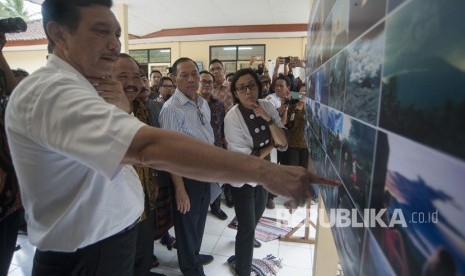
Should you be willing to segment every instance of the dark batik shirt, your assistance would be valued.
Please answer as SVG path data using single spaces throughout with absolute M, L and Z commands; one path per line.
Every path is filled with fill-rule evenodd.
M 211 112 L 211 126 L 213 130 L 215 140 L 214 144 L 219 147 L 226 148 L 225 138 L 224 131 L 224 120 L 226 112 L 225 104 L 221 101 L 211 96 L 209 103 L 208 102 Z

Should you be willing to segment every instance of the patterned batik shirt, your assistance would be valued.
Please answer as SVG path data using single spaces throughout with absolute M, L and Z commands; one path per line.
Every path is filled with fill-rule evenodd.
M 219 85 L 215 84 L 214 87 L 214 94 L 216 98 L 223 102 L 226 108 L 226 111 L 230 111 L 229 110 L 234 104 L 232 94 L 230 91 L 230 87 L 227 85 L 222 85 L 224 84 Z
M 209 103 L 208 102 L 211 112 L 211 124 L 213 131 L 215 140 L 214 144 L 219 147 L 226 148 L 226 145 L 224 131 L 224 119 L 226 112 L 225 104 L 221 101 L 211 96 Z

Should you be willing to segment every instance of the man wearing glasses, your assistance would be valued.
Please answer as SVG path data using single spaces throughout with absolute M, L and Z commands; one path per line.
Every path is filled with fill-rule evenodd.
M 215 79 L 214 86 L 214 92 L 215 96 L 225 104 L 227 111 L 234 105 L 232 95 L 230 91 L 229 85 L 225 84 L 225 70 L 222 62 L 218 59 L 214 59 L 210 61 L 209 68 L 209 72 L 213 75 Z
M 179 267 L 184 275 L 204 275 L 203 266 L 213 261 L 213 256 L 209 255 L 199 254 L 210 200 L 210 183 L 198 181 L 177 175 L 171 174 L 175 189 L 176 207 L 174 214 L 174 221 Z M 210 124 L 211 114 L 208 102 L 197 94 L 200 80 L 199 70 L 195 62 L 189 58 L 180 58 L 174 62 L 172 69 L 172 77 L 177 87 L 172 97 L 164 103 L 159 119 L 162 128 L 183 133 L 208 144 L 214 144 L 214 134 Z
M 163 103 L 167 101 L 174 93 L 176 87 L 173 82 L 173 80 L 169 77 L 161 77 L 159 80 L 157 88 L 158 88 L 159 95 L 156 100 L 157 101 Z

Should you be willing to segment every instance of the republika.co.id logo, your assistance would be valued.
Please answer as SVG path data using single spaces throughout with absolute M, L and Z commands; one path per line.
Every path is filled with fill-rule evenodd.
M 326 210 L 320 208 L 318 216 L 319 224 L 323 227 L 368 227 L 372 228 L 377 227 L 387 228 L 398 227 L 408 227 L 408 224 L 413 224 L 420 223 L 418 224 L 437 223 L 438 221 L 438 211 L 430 212 L 411 212 L 407 218 L 401 209 L 394 209 L 392 213 L 388 213 L 388 209 L 363 209 L 363 218 L 356 209 L 345 209 L 339 208 L 337 209 L 329 209 L 328 213 L 328 220 L 325 219 L 325 214 Z

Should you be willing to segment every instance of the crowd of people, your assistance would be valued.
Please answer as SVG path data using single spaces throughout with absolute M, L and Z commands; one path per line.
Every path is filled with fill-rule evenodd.
M 111 10 L 112 0 L 77 1 L 45 0 L 42 6 L 43 25 L 49 42 L 49 53 L 45 66 L 28 76 L 27 72 L 11 70 L 0 50 L 1 89 L 5 99 L 1 104 L 0 195 L 0 275 L 6 275 L 15 247 L 22 210 L 26 213 L 28 238 L 36 248 L 33 264 L 33 275 L 162 275 L 149 271 L 159 263 L 154 253 L 154 240 L 159 240 L 170 249 L 176 246 L 179 266 L 183 275 L 205 275 L 203 266 L 213 261 L 213 256 L 199 253 L 209 206 L 213 215 L 224 221 L 228 217 L 221 209 L 221 184 L 228 208 L 233 206 L 239 223 L 235 249 L 235 274 L 250 275 L 254 247 L 260 246 L 254 235 L 256 226 L 269 200 L 268 193 L 289 196 L 288 207 L 302 206 L 314 195 L 310 183 L 337 185 L 333 182 L 309 173 L 307 148 L 303 137 L 304 127 L 305 97 L 303 92 L 298 101 L 290 101 L 291 90 L 304 86 L 287 71 L 287 75 L 279 75 L 276 69 L 271 78 L 267 72 L 247 69 L 226 73 L 222 62 L 216 58 L 210 62 L 208 71 L 200 71 L 195 62 L 187 57 L 179 58 L 173 63 L 169 77 L 154 69 L 148 76 L 133 57 L 120 53 L 120 26 Z M 277 57 L 277 68 L 283 63 L 288 69 L 299 65 L 298 61 L 286 63 L 284 58 Z M 269 160 L 273 150 L 279 151 L 279 163 L 296 166 L 282 166 Z M 0 35 L 0 49 L 5 45 L 5 36 Z M 167 232 L 174 226 L 175 238 Z

